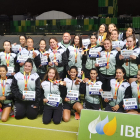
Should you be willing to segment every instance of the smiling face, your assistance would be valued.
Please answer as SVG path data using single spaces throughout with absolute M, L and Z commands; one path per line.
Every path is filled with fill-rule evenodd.
M 51 47 L 53 48 L 51 49 L 56 49 L 58 42 L 53 39 L 50 39 L 50 43 L 49 41 Z
M 1 78 L 5 78 L 7 73 L 6 69 L 3 67 L 1 67 L 0 70 L 0 74 Z
M 24 71 L 27 73 L 31 73 L 32 69 L 33 68 L 31 63 L 27 62 L 24 64 Z
M 133 38 L 129 37 L 127 39 L 127 43 L 128 47 L 133 47 L 135 42 L 134 42 Z
M 111 40 L 114 41 L 118 40 L 118 38 L 119 36 L 117 31 L 112 31 L 111 36 Z
M 31 39 L 27 39 L 27 44 L 28 48 L 33 48 L 33 40 Z
M 91 44 L 96 44 L 97 40 L 95 36 L 91 36 L 90 40 Z
M 10 52 L 11 45 L 10 42 L 5 42 L 3 48 L 4 46 L 4 50 L 7 52 Z
M 124 74 L 121 69 L 117 69 L 116 72 L 116 77 L 118 80 L 122 80 L 124 76 Z
M 106 51 L 110 51 L 111 49 L 111 45 L 112 45 L 110 41 L 109 40 L 105 40 L 104 43 L 104 47 Z
M 22 45 L 26 44 L 26 40 L 24 36 L 20 36 L 20 41 L 21 45 Z
M 46 47 L 46 42 L 42 40 L 39 45 L 41 50 L 43 50 L 44 51 Z
M 99 32 L 102 33 L 106 32 L 105 31 L 105 26 L 103 25 L 102 24 L 99 28 Z
M 108 30 L 110 33 L 115 29 L 117 28 L 112 24 L 111 23 L 108 27 Z
M 90 74 L 91 80 L 95 80 L 97 78 L 98 74 L 95 70 L 91 70 Z
M 49 80 L 53 80 L 55 77 L 55 70 L 51 69 L 50 69 L 48 73 L 48 76 Z
M 79 41 L 80 41 L 78 36 L 75 36 L 74 41 L 75 45 L 79 45 Z
M 71 79 L 75 79 L 78 73 L 76 70 L 77 69 L 71 69 L 69 73 L 71 78 Z
M 68 33 L 64 33 L 63 38 L 63 42 L 66 44 L 70 42 L 71 38 L 70 34 Z
M 128 28 L 126 32 L 126 37 L 131 36 L 133 31 L 132 30 L 131 28 Z

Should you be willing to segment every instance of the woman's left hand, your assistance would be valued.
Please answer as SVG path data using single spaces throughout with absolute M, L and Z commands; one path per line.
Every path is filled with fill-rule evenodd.
M 7 98 L 5 96 L 1 96 L 0 99 L 1 100 L 5 100 Z
M 112 107 L 113 112 L 114 111 L 118 111 L 119 107 L 120 109 L 119 105 L 114 105 L 116 106 Z
M 54 62 L 55 65 L 58 66 L 58 62 Z

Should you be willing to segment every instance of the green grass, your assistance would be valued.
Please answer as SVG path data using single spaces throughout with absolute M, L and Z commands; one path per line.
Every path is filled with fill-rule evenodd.
M 8 121 L 4 123 L 0 120 L 0 138 L 2 138 L 2 140 L 77 140 L 77 134 L 79 125 L 79 121 L 74 119 L 74 116 L 72 116 L 70 121 L 66 123 L 62 121 L 61 124 L 57 125 L 55 125 L 52 121 L 50 124 L 46 125 L 45 126 L 42 122 L 42 116 L 38 116 L 38 118 L 34 120 L 30 120 L 26 118 L 25 118 L 21 120 L 17 120 L 14 118 L 9 118 L 9 120 Z

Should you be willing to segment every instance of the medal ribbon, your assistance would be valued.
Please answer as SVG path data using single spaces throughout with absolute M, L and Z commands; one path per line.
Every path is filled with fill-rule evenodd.
M 107 60 L 107 65 L 109 65 L 110 53 L 112 52 L 110 51 L 108 56 L 107 57 L 107 52 L 105 52 Z
M 115 89 L 115 97 L 117 92 L 117 91 L 120 86 L 124 80 L 124 78 L 117 87 L 117 84 L 118 80 L 116 80 Z
M 5 56 L 7 67 L 9 67 L 10 55 L 11 54 L 10 52 L 7 60 L 7 56 L 5 51 Z
M 3 82 L 1 78 L 1 83 L 2 91 L 3 97 L 5 94 L 5 88 L 7 80 L 7 78 L 6 76 L 5 85 L 3 85 Z
M 54 56 L 54 60 L 56 60 L 56 55 L 58 47 L 57 45 L 57 47 L 54 51 L 53 49 Z
M 87 49 L 83 51 L 87 51 L 96 46 L 96 45 L 97 44 L 93 45 L 88 49 Z
M 76 51 L 76 48 L 74 44 L 74 47 L 75 57 L 75 61 L 76 59 L 77 61 L 78 51 Z M 79 48 L 78 49 L 79 51 Z
M 87 83 L 90 85 L 91 84 L 91 80 Z M 95 84 L 96 80 L 94 80 L 93 85 Z
M 30 77 L 30 72 L 27 79 L 26 81 L 26 75 L 24 71 L 24 78 L 25 88 L 27 88 L 28 81 Z
M 140 100 L 140 93 L 139 88 L 140 84 L 138 82 L 137 87 L 138 93 L 138 97 Z

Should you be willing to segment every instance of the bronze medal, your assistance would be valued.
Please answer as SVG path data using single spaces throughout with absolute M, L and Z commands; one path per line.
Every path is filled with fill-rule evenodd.
M 28 91 L 28 88 L 26 87 L 23 89 L 26 91 Z
M 126 59 L 126 63 L 125 63 L 127 67 L 128 65 L 128 59 Z
M 75 63 L 77 63 L 77 59 L 75 59 Z
M 117 99 L 117 96 L 115 95 L 114 94 L 113 99 Z
M 63 85 L 63 82 L 61 80 L 60 85 Z
M 109 69 L 109 65 L 107 65 L 106 68 Z

